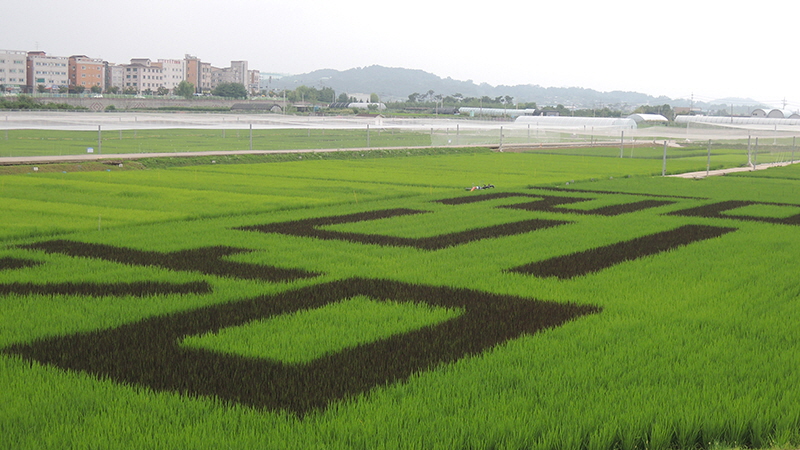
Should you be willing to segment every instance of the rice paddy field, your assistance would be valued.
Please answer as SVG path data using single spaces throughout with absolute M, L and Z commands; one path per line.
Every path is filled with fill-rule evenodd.
M 52 156 L 86 154 L 90 147 L 93 153 L 112 154 L 167 152 L 171 153 L 203 151 L 226 151 L 256 149 L 267 150 L 319 149 L 365 147 L 415 146 L 431 145 L 430 133 L 409 131 L 374 129 L 349 130 L 337 129 L 249 129 L 240 127 L 236 129 L 126 129 L 99 131 L 11 129 L 0 132 L 0 157 L 29 156 Z
M 800 443 L 800 261 L 800 164 L 699 180 L 663 177 L 658 147 L 631 156 L 595 149 L 510 154 L 480 150 L 325 159 L 321 156 L 281 162 L 170 165 L 142 160 L 142 170 L 44 171 L 0 175 L 0 447 L 14 449 L 160 448 L 169 449 L 643 449 L 796 448 Z M 706 154 L 699 150 L 669 155 L 670 172 L 706 170 Z M 718 149 L 711 167 L 744 165 L 746 150 Z

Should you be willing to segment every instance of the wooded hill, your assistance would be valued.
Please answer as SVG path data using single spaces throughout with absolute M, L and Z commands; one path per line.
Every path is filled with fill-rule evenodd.
M 471 80 L 462 81 L 449 78 L 442 78 L 434 74 L 420 70 L 401 68 L 392 68 L 375 65 L 366 67 L 343 70 L 323 69 L 304 74 L 286 76 L 272 81 L 269 89 L 295 89 L 302 85 L 319 88 L 333 88 L 338 96 L 342 92 L 350 93 L 378 94 L 382 101 L 406 101 L 412 94 L 451 96 L 458 93 L 462 96 L 479 98 L 486 96 L 493 98 L 508 96 L 513 97 L 514 103 L 525 102 L 535 102 L 540 105 L 554 105 L 561 104 L 569 107 L 586 108 L 612 107 L 622 109 L 626 106 L 669 104 L 673 106 L 690 106 L 691 99 L 674 99 L 664 96 L 656 97 L 638 92 L 622 91 L 603 92 L 579 87 L 544 87 L 532 84 L 509 86 L 493 86 L 486 83 L 477 84 Z M 710 106 L 695 101 L 694 106 Z

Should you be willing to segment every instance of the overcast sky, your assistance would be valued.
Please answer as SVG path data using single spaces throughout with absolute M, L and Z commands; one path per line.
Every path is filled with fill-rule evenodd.
M 124 64 L 132 58 L 178 59 L 189 53 L 218 67 L 228 67 L 231 60 L 248 60 L 250 68 L 272 73 L 298 74 L 325 68 L 342 70 L 373 65 L 419 69 L 444 77 L 498 85 L 532 84 L 547 87 L 583 87 L 601 91 L 624 90 L 706 101 L 727 97 L 748 97 L 780 108 L 785 98 L 788 109 L 800 109 L 800 93 L 796 25 L 800 4 L 796 1 L 737 2 L 712 0 L 640 1 L 617 0 L 599 1 L 492 1 L 296 0 L 84 0 L 78 3 L 52 0 L 8 1 L 0 11 L 0 50 L 41 50 L 56 56 L 82 54 Z

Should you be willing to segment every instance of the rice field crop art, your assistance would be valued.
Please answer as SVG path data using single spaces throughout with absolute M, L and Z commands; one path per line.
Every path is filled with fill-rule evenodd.
M 285 166 L 282 175 L 305 197 L 301 180 L 323 180 L 345 193 L 355 180 L 371 194 L 357 200 L 353 196 L 300 207 L 297 202 L 232 213 L 226 208 L 203 215 L 4 238 L 0 250 L 0 432 L 8 448 L 188 448 L 351 449 L 468 448 L 557 449 L 789 448 L 800 444 L 800 391 L 796 384 L 800 354 L 800 291 L 796 285 L 800 200 L 792 195 L 792 176 L 725 177 L 695 180 L 635 176 L 591 181 L 595 173 L 561 179 L 525 177 L 522 169 L 559 160 L 553 155 L 430 156 L 430 162 L 386 160 L 386 171 L 415 172 L 408 180 L 388 180 L 378 159 L 362 163 L 325 161 Z M 198 187 L 207 172 L 213 192 L 247 190 L 259 183 L 236 187 L 234 173 L 268 178 L 269 168 L 233 165 L 198 169 Z M 459 180 L 455 167 L 471 178 L 482 169 L 496 189 L 468 192 L 463 186 L 485 180 Z M 455 170 L 436 178 L 449 160 Z M 135 172 L 124 181 L 136 185 Z

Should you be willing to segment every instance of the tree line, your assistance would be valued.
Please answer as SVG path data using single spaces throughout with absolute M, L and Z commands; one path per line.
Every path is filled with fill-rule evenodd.
M 28 95 L 21 94 L 7 99 L 0 97 L 0 109 L 25 110 L 41 110 L 45 109 L 52 110 L 86 110 L 89 108 L 78 106 L 74 106 L 64 103 L 40 103 Z

